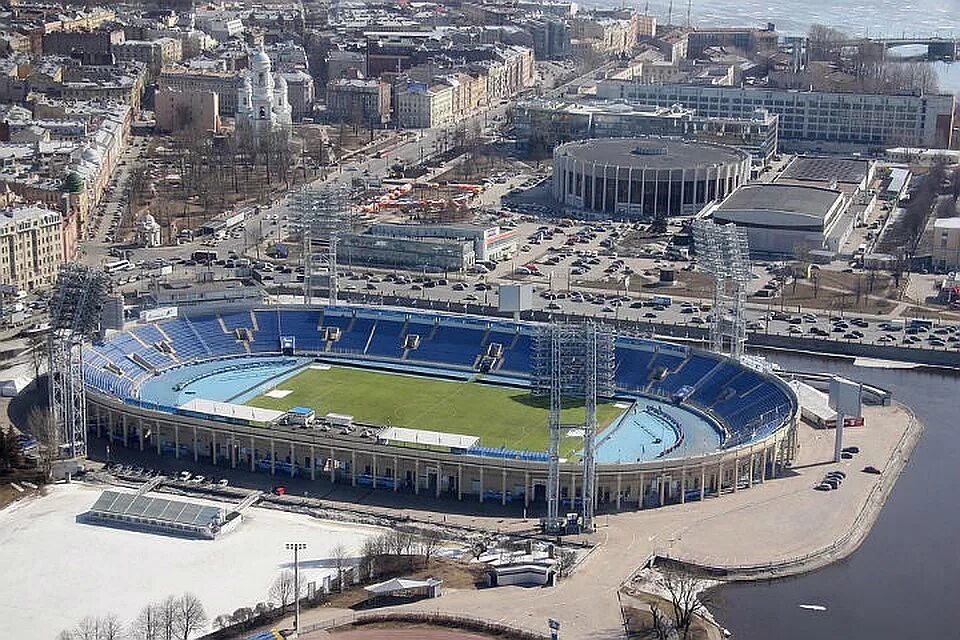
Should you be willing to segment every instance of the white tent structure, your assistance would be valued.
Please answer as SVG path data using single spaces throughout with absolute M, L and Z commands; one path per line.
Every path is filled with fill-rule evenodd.
M 373 597 L 413 597 L 420 596 L 428 598 L 435 598 L 441 596 L 442 579 L 428 578 L 424 580 L 405 578 L 395 578 L 384 582 L 364 587 Z

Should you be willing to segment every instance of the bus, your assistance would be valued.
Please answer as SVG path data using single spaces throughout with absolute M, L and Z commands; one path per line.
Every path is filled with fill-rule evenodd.
M 129 261 L 124 259 L 114 261 L 105 263 L 103 267 L 105 272 L 108 274 L 112 274 L 129 269 L 131 265 Z
M 208 250 L 197 250 L 192 253 L 191 259 L 197 263 L 209 264 L 217 260 L 219 255 L 216 251 Z

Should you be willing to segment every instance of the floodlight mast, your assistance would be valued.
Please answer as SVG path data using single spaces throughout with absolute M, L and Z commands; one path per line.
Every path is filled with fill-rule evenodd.
M 84 341 L 99 333 L 101 312 L 109 281 L 104 272 L 76 263 L 67 263 L 60 268 L 51 303 L 51 329 L 47 337 L 48 373 L 48 395 L 50 418 L 56 430 L 59 458 L 85 458 L 87 454 L 87 437 L 86 398 L 84 389 L 82 351 Z
M 752 277 L 748 240 L 745 231 L 732 224 L 718 225 L 711 220 L 700 219 L 693 223 L 693 232 L 698 266 L 704 271 L 712 275 L 714 282 L 714 296 L 710 327 L 710 349 L 718 353 L 726 353 L 737 360 L 742 357 L 746 340 L 745 306 L 746 302 L 746 284 Z
M 304 270 L 304 302 L 308 305 L 312 303 L 315 276 L 325 262 L 328 278 L 328 299 L 330 304 L 337 304 L 339 300 L 339 290 L 337 250 L 340 234 L 352 228 L 352 215 L 348 194 L 343 187 L 307 188 L 299 191 L 291 197 L 291 209 L 299 223 L 302 241 L 302 262 Z

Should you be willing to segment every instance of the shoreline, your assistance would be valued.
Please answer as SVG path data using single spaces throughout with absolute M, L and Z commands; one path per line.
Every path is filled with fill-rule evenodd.
M 925 425 L 918 419 L 912 409 L 906 405 L 895 403 L 908 412 L 910 421 L 890 455 L 879 480 L 862 503 L 856 518 L 848 529 L 831 545 L 807 553 L 801 556 L 780 561 L 739 565 L 713 565 L 677 556 L 663 555 L 656 553 L 651 557 L 650 562 L 662 561 L 705 573 L 722 582 L 744 582 L 776 580 L 812 572 L 846 558 L 858 549 L 870 533 L 889 495 L 910 459 L 925 429 Z

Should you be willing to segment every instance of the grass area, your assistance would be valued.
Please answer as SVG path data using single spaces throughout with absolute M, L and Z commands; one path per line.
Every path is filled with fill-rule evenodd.
M 547 423 L 548 407 L 546 399 L 534 398 L 525 390 L 472 382 L 452 381 L 342 367 L 333 367 L 327 370 L 308 369 L 279 384 L 278 388 L 293 391 L 283 399 L 260 396 L 250 401 L 250 405 L 268 409 L 285 410 L 295 406 L 311 406 L 320 416 L 332 412 L 350 415 L 362 422 L 479 436 L 482 446 L 532 450 L 546 450 L 548 443 Z M 611 423 L 622 411 L 610 402 L 598 405 L 598 421 L 601 428 Z M 565 407 L 562 417 L 564 423 L 583 423 L 584 410 L 582 405 Z M 568 457 L 580 448 L 580 438 L 565 438 L 561 453 Z

